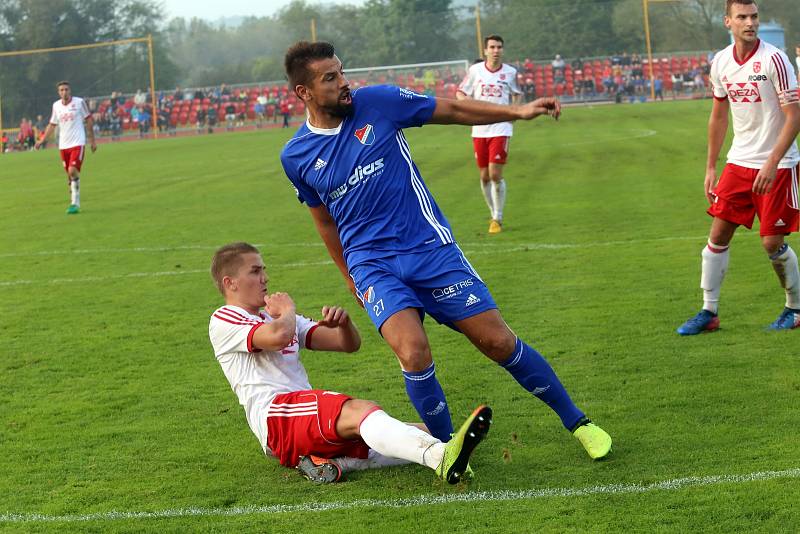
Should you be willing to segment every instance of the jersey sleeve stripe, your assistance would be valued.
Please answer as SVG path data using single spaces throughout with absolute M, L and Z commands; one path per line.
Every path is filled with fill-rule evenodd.
M 253 326 L 250 330 L 247 337 L 247 348 L 248 352 L 260 352 L 260 349 L 253 345 L 253 337 L 257 329 L 264 325 L 266 323 L 258 323 Z
M 785 91 L 788 87 L 788 79 L 785 65 L 781 58 L 778 54 L 774 54 L 771 58 L 778 74 L 779 84 L 779 91 Z
M 248 317 L 234 310 L 227 308 L 220 308 L 217 312 L 234 319 L 245 321 L 254 321 L 254 319 Z
M 215 313 L 214 317 L 225 322 L 236 325 L 259 325 L 265 323 L 260 323 L 256 321 L 240 321 L 232 320 L 223 316 L 219 315 Z
M 305 339 L 305 348 L 311 350 L 315 350 L 311 346 L 311 344 L 312 336 L 314 332 L 319 326 L 318 324 L 315 324 L 307 331 Z

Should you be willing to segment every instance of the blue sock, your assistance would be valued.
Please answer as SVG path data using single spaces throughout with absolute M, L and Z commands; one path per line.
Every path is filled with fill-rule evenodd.
M 554 411 L 558 414 L 565 428 L 572 430 L 585 418 L 585 414 L 575 406 L 565 389 L 548 363 L 538 352 L 517 338 L 514 351 L 508 360 L 500 364 L 513 376 L 522 387 L 544 402 Z
M 432 435 L 443 442 L 449 441 L 453 432 L 451 417 L 444 393 L 435 375 L 435 366 L 433 362 L 427 369 L 418 372 L 408 371 L 403 371 L 408 397 Z

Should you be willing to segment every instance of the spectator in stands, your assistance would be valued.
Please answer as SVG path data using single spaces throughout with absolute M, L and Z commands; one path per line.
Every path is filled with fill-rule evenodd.
M 579 57 L 577 57 L 571 61 L 571 66 L 573 70 L 573 71 L 578 70 L 582 71 L 583 69 L 583 60 Z
M 683 86 L 687 95 L 691 94 L 693 90 L 694 86 L 694 77 L 691 71 L 690 72 L 687 68 L 684 72 L 682 76 L 683 80 Z
M 142 106 L 146 103 L 147 97 L 146 99 L 146 94 L 144 93 L 139 89 L 137 89 L 136 93 L 134 96 L 133 101 L 135 106 L 140 107 L 138 106 Z
M 142 138 L 150 131 L 150 128 L 152 117 L 147 107 L 143 105 L 139 110 L 138 119 L 139 137 Z
M 282 128 L 289 128 L 289 120 L 291 109 L 287 98 L 282 98 L 279 103 L 280 112 L 283 118 L 283 123 Z
M 705 94 L 705 80 L 701 69 L 694 69 L 694 78 L 693 80 L 695 93 L 700 94 Z
M 631 73 L 633 76 L 642 77 L 644 73 L 642 66 L 642 60 L 638 54 L 634 53 L 631 57 Z
M 106 113 L 112 140 L 117 140 L 121 137 L 122 123 L 122 112 L 121 108 L 117 108 L 109 106 Z
M 682 93 L 683 87 L 683 77 L 681 73 L 676 71 L 671 74 L 672 87 L 672 91 L 673 99 L 677 98 L 678 94 Z
M 193 99 L 199 100 L 203 101 L 202 100 L 206 98 L 206 94 L 204 92 L 201 88 L 198 88 L 194 90 Z
M 47 122 L 42 115 L 37 115 L 36 121 L 33 125 L 35 139 L 39 139 L 44 132 L 47 126 Z M 47 139 L 44 139 L 40 146 L 45 149 L 47 145 Z
M 182 101 L 184 98 L 184 94 L 180 87 L 176 85 L 176 88 L 173 94 L 173 101 Z
M 534 69 L 534 65 L 530 58 L 526 58 L 524 61 L 523 65 L 522 65 L 525 72 L 528 73 L 533 73 Z
M 557 84 L 563 83 L 565 78 L 565 62 L 559 54 L 557 54 L 551 64 L 553 71 L 554 82 Z
M 581 92 L 582 96 L 592 98 L 596 96 L 596 89 L 594 80 L 591 76 L 584 72 L 583 79 L 581 84 Z
M 208 108 L 207 115 L 208 128 L 207 130 L 209 134 L 213 133 L 213 130 L 217 123 L 218 118 L 216 106 L 211 106 Z
M 267 110 L 267 105 L 268 99 L 263 93 L 259 94 L 254 105 L 254 112 L 256 120 L 256 127 L 261 128 L 265 119 Z
M 22 149 L 29 150 L 33 148 L 35 141 L 34 132 L 32 123 L 28 119 L 23 117 L 20 123 L 18 135 L 18 141 Z
M 220 99 L 226 100 L 231 96 L 230 89 L 229 89 L 224 82 L 220 86 L 218 94 Z
M 228 102 L 225 107 L 225 112 L 226 130 L 231 132 L 234 128 L 234 122 L 236 119 L 236 105 L 232 102 Z
M 624 69 L 631 66 L 631 59 L 628 55 L 627 52 L 623 52 L 623 53 L 620 59 L 620 66 Z
M 206 118 L 206 112 L 202 107 L 198 107 L 196 114 L 196 126 L 198 134 L 202 133 L 205 126 Z
M 613 71 L 611 66 L 605 66 L 602 73 L 602 82 L 606 92 L 610 94 L 613 94 L 615 86 L 614 79 Z
M 5 152 L 9 151 L 9 139 L 8 135 L 5 131 L 1 131 L 3 132 L 0 132 L 0 152 L 5 153 Z
M 655 99 L 659 100 L 659 99 L 663 102 L 664 99 L 663 94 L 663 80 L 659 77 L 655 77 L 654 82 L 654 93 Z

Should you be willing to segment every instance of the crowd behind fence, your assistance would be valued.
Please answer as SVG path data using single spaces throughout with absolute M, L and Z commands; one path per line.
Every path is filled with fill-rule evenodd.
M 212 133 L 216 131 L 275 126 L 289 127 L 291 122 L 305 114 L 305 106 L 284 81 L 182 89 L 178 87 L 171 91 L 158 91 L 154 122 L 150 94 L 138 90 L 134 93 L 113 93 L 107 96 L 85 98 L 94 119 L 95 134 L 101 139 L 118 140 L 124 137 L 151 137 L 154 123 L 160 134 L 171 136 L 180 133 Z M 650 63 L 638 54 L 623 54 L 607 57 L 538 60 L 524 59 L 510 62 L 518 70 L 517 81 L 525 102 L 543 96 L 559 96 L 565 103 L 602 101 L 627 102 L 644 102 L 650 99 Z M 387 83 L 405 87 L 424 94 L 454 99 L 459 84 L 466 74 L 463 65 L 447 65 L 362 69 L 348 76 L 352 87 Z M 704 51 L 654 56 L 652 64 L 654 80 L 652 92 L 657 100 L 667 98 L 700 98 L 708 96 L 708 76 L 712 54 Z M 34 120 L 23 119 L 18 128 L 2 132 L 2 151 L 32 149 L 34 141 L 45 129 L 49 116 L 42 114 Z

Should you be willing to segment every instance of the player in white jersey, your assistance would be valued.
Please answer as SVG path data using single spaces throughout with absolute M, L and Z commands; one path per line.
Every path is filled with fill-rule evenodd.
M 57 84 L 57 88 L 60 99 L 53 103 L 51 117 L 49 123 L 41 137 L 36 142 L 36 149 L 49 137 L 55 127 L 59 126 L 59 149 L 64 168 L 67 174 L 70 194 L 70 204 L 67 210 L 67 214 L 77 214 L 80 210 L 80 172 L 84 156 L 87 133 L 89 138 L 92 152 L 96 152 L 97 146 L 95 140 L 91 114 L 84 100 L 71 94 L 70 82 L 62 81 Z
M 795 140 L 800 130 L 800 98 L 797 81 L 791 63 L 784 52 L 756 37 L 759 24 L 757 4 L 752 0 L 727 0 L 725 24 L 733 36 L 734 43 L 717 54 L 712 63 L 710 77 L 714 98 L 708 130 L 708 154 L 704 190 L 711 205 L 707 212 L 713 217 L 708 243 L 702 253 L 701 287 L 704 293 L 703 309 L 676 330 L 682 335 L 692 335 L 719 328 L 718 307 L 721 286 L 728 264 L 730 242 L 739 224 L 751 228 L 755 215 L 759 217 L 761 242 L 785 291 L 785 308 L 769 328 L 776 331 L 800 327 L 800 273 L 796 254 L 785 241 L 785 236 L 797 231 L 799 222 L 798 179 L 800 156 Z M 722 175 L 716 180 L 716 163 L 727 132 L 729 111 L 733 118 L 734 137 Z
M 503 213 L 506 196 L 506 186 L 503 176 L 503 167 L 507 161 L 509 142 L 513 132 L 513 122 L 502 122 L 493 124 L 472 126 L 472 134 L 475 157 L 480 173 L 481 188 L 491 215 L 489 234 L 499 233 L 502 229 Z M 512 66 L 502 63 L 504 44 L 503 38 L 495 34 L 484 38 L 484 53 L 485 61 L 471 66 L 466 76 L 459 86 L 456 96 L 459 100 L 468 98 L 506 105 L 518 102 L 521 91 L 517 83 L 517 71 Z
M 294 301 L 285 293 L 266 294 L 268 278 L 259 250 L 246 243 L 232 243 L 219 249 L 212 260 L 211 275 L 227 303 L 213 312 L 209 326 L 209 335 L 217 360 L 244 410 L 250 427 L 264 451 L 277 457 L 283 466 L 298 468 L 303 475 L 316 482 L 336 482 L 344 471 L 394 465 L 414 462 L 434 469 L 439 477 L 451 483 L 457 483 L 465 473 L 469 473 L 468 460 L 476 445 L 485 437 L 491 423 L 491 408 L 479 406 L 449 442 L 445 443 L 427 433 L 421 425 L 409 425 L 392 418 L 373 402 L 355 399 L 337 392 L 312 389 L 300 358 L 300 349 L 354 352 L 360 348 L 360 334 L 346 311 L 338 307 L 323 307 L 321 320 L 314 321 L 296 314 Z

